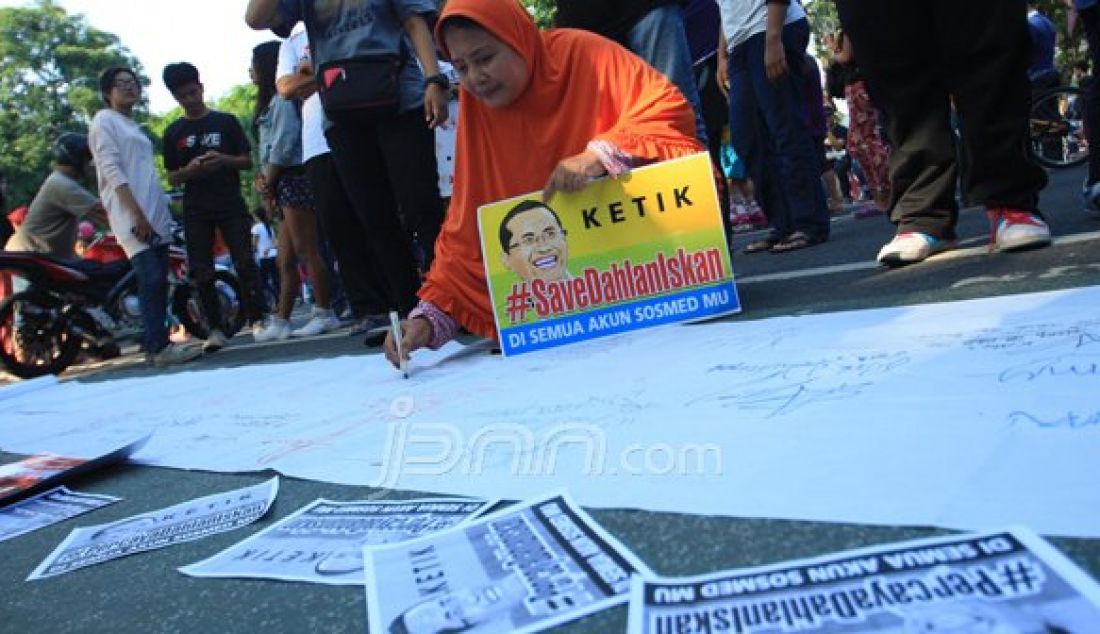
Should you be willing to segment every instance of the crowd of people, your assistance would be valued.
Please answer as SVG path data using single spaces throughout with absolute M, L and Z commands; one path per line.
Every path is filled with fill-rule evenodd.
M 181 189 L 189 266 L 212 329 L 202 348 L 209 353 L 227 345 L 213 283 L 215 235 L 223 239 L 241 282 L 241 305 L 256 341 L 321 334 L 340 326 L 333 295 L 340 288 L 359 331 L 381 330 L 391 310 L 402 314 L 403 356 L 423 347 L 437 348 L 463 330 L 490 338 L 495 334 L 476 221 L 478 206 L 533 191 L 580 191 L 592 178 L 621 176 L 633 168 L 701 151 L 712 155 L 729 234 L 766 221 L 768 233 L 744 247 L 744 253 L 783 253 L 827 242 L 831 215 L 853 198 L 868 197 L 867 213 L 885 214 L 898 229 L 876 258 L 887 267 L 910 265 L 953 246 L 960 199 L 988 210 L 993 248 L 1010 251 L 1046 246 L 1052 237 L 1037 203 L 1047 175 L 1027 157 L 1026 128 L 1032 91 L 1058 84 L 1052 24 L 1023 0 L 898 0 L 836 0 L 841 30 L 816 34 L 824 72 L 810 53 L 811 27 L 800 0 L 557 0 L 555 29 L 540 30 L 517 0 L 369 0 L 362 2 L 248 0 L 246 24 L 279 37 L 254 49 L 250 74 L 257 87 L 254 149 L 236 117 L 207 107 L 198 69 L 185 61 L 164 67 L 162 79 L 184 111 L 164 134 L 163 154 L 168 183 Z M 108 68 L 99 79 L 105 106 L 92 120 L 87 157 L 58 157 L 57 169 L 31 207 L 32 216 L 49 203 L 64 210 L 49 229 L 28 221 L 7 248 L 70 252 L 77 217 L 106 218 L 139 276 L 147 356 L 156 366 L 188 361 L 200 352 L 170 342 L 164 325 L 166 252 L 171 215 L 155 166 L 152 145 L 131 117 L 142 90 L 131 68 Z M 1100 50 L 1097 0 L 1068 0 L 1086 31 L 1093 61 Z M 305 268 L 309 273 L 314 307 L 307 323 L 295 331 L 289 322 Z M 455 127 L 453 180 L 440 177 L 435 136 Z M 1092 155 L 1084 193 L 1086 207 L 1100 211 L 1100 158 Z M 262 208 L 249 213 L 241 193 L 241 172 L 254 166 Z M 92 156 L 97 169 L 99 198 L 72 191 Z M 386 356 L 396 364 L 399 354 L 392 336 L 385 341 Z M 1100 115 L 1089 90 L 1087 117 Z M 46 231 L 51 240 L 35 242 L 35 231 Z M 540 244 L 506 246 L 536 251 Z

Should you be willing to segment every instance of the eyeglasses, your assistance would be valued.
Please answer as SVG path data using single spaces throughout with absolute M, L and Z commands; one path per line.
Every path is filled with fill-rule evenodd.
M 139 87 L 139 83 L 132 79 L 118 79 L 113 82 L 113 87 L 122 89 L 127 88 L 134 88 Z
M 530 250 L 539 244 L 547 244 L 557 240 L 565 235 L 565 231 L 556 227 L 547 227 L 538 235 L 531 233 L 523 235 L 519 240 L 508 247 L 509 251 L 520 246 Z

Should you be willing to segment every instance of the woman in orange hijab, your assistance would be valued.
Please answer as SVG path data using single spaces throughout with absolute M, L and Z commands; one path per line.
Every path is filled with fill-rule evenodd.
M 451 61 L 462 83 L 452 203 L 436 244 L 436 257 L 420 294 L 421 302 L 403 323 L 403 355 L 422 347 L 437 348 L 454 336 L 459 326 L 489 339 L 496 334 L 482 258 L 477 223 L 477 207 L 541 189 L 546 200 L 556 191 L 581 191 L 592 177 L 623 175 L 630 168 L 704 151 L 695 138 L 694 112 L 679 91 L 656 70 L 618 44 L 588 32 L 569 29 L 538 30 L 528 13 L 516 0 L 448 0 L 435 29 L 436 40 L 445 57 Z M 397 366 L 398 354 L 391 334 L 384 345 L 387 358 Z

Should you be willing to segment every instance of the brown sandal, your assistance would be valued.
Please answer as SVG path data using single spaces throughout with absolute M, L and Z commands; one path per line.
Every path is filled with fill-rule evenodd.
M 750 254 L 759 253 L 772 250 L 778 243 L 778 241 L 772 238 L 766 238 L 760 240 L 754 241 L 745 246 L 742 251 L 743 254 Z
M 824 239 L 814 237 L 802 231 L 796 231 L 773 245 L 770 250 L 773 253 L 784 253 L 809 247 L 824 242 Z

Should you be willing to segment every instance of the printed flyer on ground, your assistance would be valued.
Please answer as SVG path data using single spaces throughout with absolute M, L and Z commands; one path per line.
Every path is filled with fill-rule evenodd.
M 86 473 L 124 461 L 144 446 L 150 436 L 145 436 L 123 446 L 113 448 L 97 455 L 77 457 L 45 453 L 29 456 L 17 462 L 0 465 L 0 506 L 7 504 L 55 487 L 59 484 L 76 478 Z
M 648 573 L 646 566 L 564 495 L 560 494 L 521 504 L 440 533 L 398 545 L 366 549 L 368 626 L 370 632 L 434 632 L 507 633 L 536 632 L 627 601 L 631 574 Z
M 483 206 L 478 210 L 481 247 L 503 354 L 519 354 L 639 329 L 740 311 L 709 155 L 702 153 L 634 170 L 620 179 L 605 178 L 595 181 L 581 192 L 555 195 L 545 204 L 539 192 Z
M 629 616 L 629 632 L 651 634 L 681 634 L 715 632 L 738 634 L 809 632 L 833 633 L 1072 634 L 1100 633 L 1100 586 L 1038 535 L 1024 528 L 1005 531 L 909 541 L 750 569 L 727 571 L 689 578 L 648 580 L 635 578 L 632 588 Z
M 494 502 L 440 498 L 399 501 L 334 501 L 319 499 L 261 532 L 203 561 L 180 569 L 183 573 L 198 577 L 254 577 L 337 585 L 362 585 L 364 581 L 363 547 L 405 541 L 453 527 L 490 508 Z
M 70 490 L 63 486 L 7 506 L 0 509 L 0 541 L 4 541 L 94 510 L 122 500 L 121 498 L 105 495 L 82 493 Z
M 198 539 L 244 526 L 257 520 L 268 511 L 278 492 L 278 478 L 273 478 L 257 485 L 201 498 L 101 525 L 77 528 L 30 574 L 28 581 L 50 577 L 140 552 L 148 551 Z

